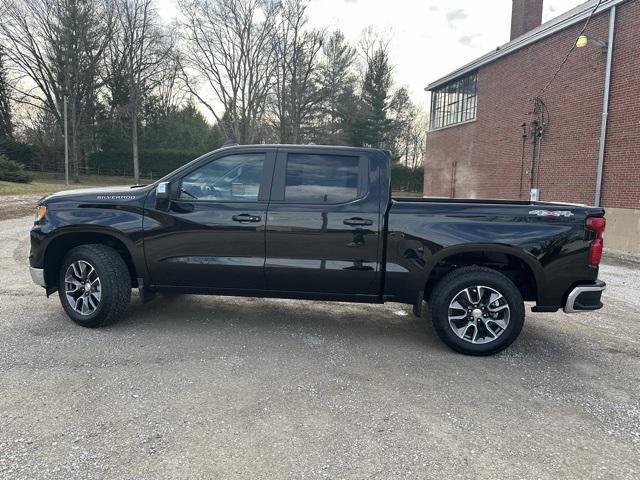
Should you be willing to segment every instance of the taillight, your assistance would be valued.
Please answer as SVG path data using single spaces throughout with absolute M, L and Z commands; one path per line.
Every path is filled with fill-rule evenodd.
M 586 220 L 586 228 L 595 232 L 596 236 L 596 239 L 592 241 L 590 246 L 589 257 L 590 264 L 596 266 L 600 264 L 603 250 L 603 236 L 606 224 L 606 221 L 604 217 L 588 217 Z

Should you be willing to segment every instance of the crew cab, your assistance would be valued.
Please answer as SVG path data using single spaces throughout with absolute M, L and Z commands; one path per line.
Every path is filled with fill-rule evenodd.
M 84 327 L 98 327 L 114 323 L 126 310 L 133 288 L 138 288 L 143 302 L 159 291 L 258 297 L 276 297 L 373 303 L 398 302 L 412 305 L 417 316 L 427 301 L 435 331 L 448 346 L 466 354 L 485 355 L 500 351 L 514 341 L 523 327 L 526 301 L 534 302 L 533 312 L 554 312 L 562 308 L 567 313 L 600 309 L 604 283 L 598 277 L 605 223 L 603 208 L 544 202 L 391 197 L 389 152 L 366 148 L 278 145 L 226 146 L 192 161 L 151 185 L 66 191 L 45 197 L 37 204 L 35 222 L 31 232 L 30 272 L 34 281 L 45 288 L 48 295 L 58 291 L 63 308 L 71 319 Z

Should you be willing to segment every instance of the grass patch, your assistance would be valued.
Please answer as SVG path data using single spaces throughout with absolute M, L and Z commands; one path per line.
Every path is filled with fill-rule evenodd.
M 421 192 L 417 192 L 397 191 L 393 191 L 392 194 L 392 198 L 410 197 L 414 197 L 419 198 L 423 197 L 423 193 Z
M 81 176 L 80 183 L 72 183 L 66 185 L 63 177 L 58 174 L 40 173 L 35 173 L 33 183 L 25 184 L 10 182 L 0 181 L 0 195 L 44 195 L 63 190 L 86 188 L 96 186 L 130 185 L 134 184 L 133 179 L 129 177 L 120 177 L 91 175 Z

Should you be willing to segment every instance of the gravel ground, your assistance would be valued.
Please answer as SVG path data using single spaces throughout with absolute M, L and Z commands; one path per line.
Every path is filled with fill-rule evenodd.
M 114 327 L 98 330 L 81 329 L 66 319 L 56 297 L 48 298 L 30 282 L 26 267 L 30 218 L 0 221 L 0 479 L 93 478 L 107 479 L 186 478 L 528 478 L 640 478 L 640 272 L 637 265 L 616 261 L 603 266 L 601 277 L 609 284 L 602 312 L 576 315 L 530 313 L 521 338 L 506 351 L 491 358 L 466 357 L 449 351 L 439 342 L 428 322 L 413 317 L 408 306 L 393 304 L 378 306 L 294 301 L 185 296 L 161 298 L 143 307 L 135 296 L 128 317 Z

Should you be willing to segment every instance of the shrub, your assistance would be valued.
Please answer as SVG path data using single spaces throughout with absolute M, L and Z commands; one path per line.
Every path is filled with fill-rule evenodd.
M 424 172 L 423 168 L 412 169 L 406 166 L 396 163 L 392 163 L 391 168 L 391 179 L 392 189 L 395 191 L 422 192 L 423 186 L 423 180 Z
M 37 153 L 37 149 L 32 145 L 11 139 L 8 139 L 0 142 L 0 155 L 5 155 L 8 159 L 19 162 L 20 164 L 32 166 L 35 161 Z
M 24 166 L 14 161 L 10 160 L 4 155 L 0 155 L 0 180 L 5 181 L 21 183 L 30 183 L 33 179 L 33 175 L 29 172 L 25 171 Z

